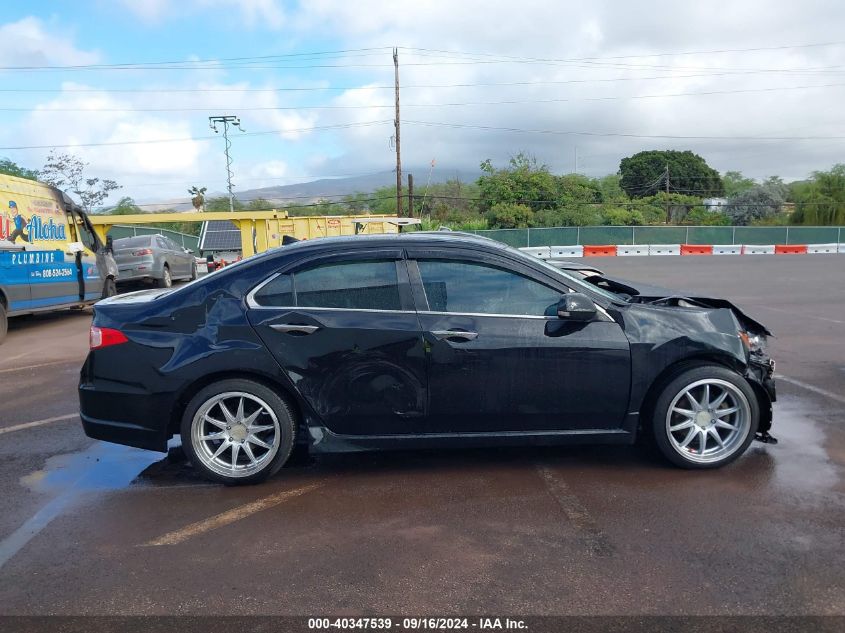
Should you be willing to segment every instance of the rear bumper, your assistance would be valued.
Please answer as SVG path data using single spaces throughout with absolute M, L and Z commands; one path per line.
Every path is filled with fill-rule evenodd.
M 166 441 L 161 433 L 151 429 L 134 424 L 93 418 L 79 412 L 85 434 L 91 438 L 124 445 L 155 451 L 166 452 Z
M 131 388 L 121 388 L 121 385 L 113 384 L 114 389 L 90 383 L 81 383 L 78 390 L 80 405 L 80 416 L 85 434 L 91 438 L 134 447 L 163 452 L 167 451 L 168 429 L 171 413 L 171 402 L 169 398 L 146 393 L 139 393 Z
M 162 271 L 156 271 L 151 264 L 141 264 L 130 266 L 118 266 L 117 283 L 147 279 L 160 279 L 162 276 Z

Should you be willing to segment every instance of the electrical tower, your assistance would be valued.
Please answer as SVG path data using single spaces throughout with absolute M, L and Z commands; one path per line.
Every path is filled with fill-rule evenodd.
M 244 132 L 239 117 L 232 115 L 209 116 L 209 126 L 215 133 L 219 133 L 217 127 L 217 123 L 222 124 L 223 128 L 223 135 L 225 142 L 225 151 L 227 174 L 227 187 L 229 199 L 229 206 L 230 212 L 234 212 L 234 200 L 232 179 L 233 173 L 231 167 L 232 161 L 230 154 L 231 143 L 228 137 L 228 131 L 230 123 L 242 132 Z

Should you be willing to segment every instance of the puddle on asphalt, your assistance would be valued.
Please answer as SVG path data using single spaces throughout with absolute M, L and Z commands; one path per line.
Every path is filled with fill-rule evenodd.
M 840 479 L 839 467 L 830 459 L 828 442 L 833 441 L 824 430 L 820 420 L 831 417 L 830 413 L 812 405 L 808 400 L 791 396 L 781 396 L 775 406 L 772 434 L 779 440 L 779 444 L 768 449 L 775 455 L 774 485 L 780 488 L 791 489 L 799 492 L 823 494 L 837 485 Z
M 22 485 L 36 492 L 83 492 L 93 490 L 118 490 L 133 486 L 167 486 L 204 482 L 189 465 L 177 441 L 172 441 L 167 454 L 149 451 L 103 442 L 96 442 L 84 451 L 53 456 L 46 461 L 44 468 L 19 479 Z

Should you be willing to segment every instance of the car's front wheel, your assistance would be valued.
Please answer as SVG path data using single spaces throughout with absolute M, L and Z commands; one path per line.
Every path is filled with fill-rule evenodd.
M 655 402 L 651 420 L 654 440 L 661 453 L 670 461 L 680 467 L 692 469 L 716 468 L 728 464 L 740 456 L 753 440 L 759 421 L 759 408 L 752 388 L 744 377 L 724 367 L 709 365 L 686 370 L 674 377 L 663 389 Z
M 247 484 L 262 481 L 277 472 L 287 460 L 294 446 L 296 430 L 295 418 L 288 404 L 275 391 L 260 383 L 245 379 L 228 379 L 207 386 L 192 398 L 185 411 L 181 426 L 182 445 L 192 464 L 209 479 L 228 484 Z

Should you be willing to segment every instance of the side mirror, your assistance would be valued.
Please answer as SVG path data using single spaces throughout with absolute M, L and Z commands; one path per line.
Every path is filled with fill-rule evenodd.
M 587 295 L 576 292 L 566 294 L 562 297 L 557 306 L 557 314 L 559 318 L 580 321 L 589 321 L 595 319 L 597 313 L 597 309 L 595 304 Z

